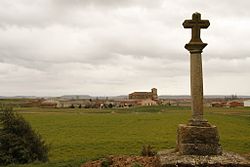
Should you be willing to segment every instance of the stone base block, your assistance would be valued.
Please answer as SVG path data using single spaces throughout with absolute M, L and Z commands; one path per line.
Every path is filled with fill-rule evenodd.
M 180 154 L 189 155 L 219 155 L 223 152 L 219 143 L 219 137 L 218 132 L 216 126 L 210 125 L 212 126 L 194 126 L 190 125 L 180 124 L 178 128 L 177 139 L 177 150 L 178 150 Z
M 177 150 L 166 150 L 158 152 L 157 156 L 159 157 L 160 163 L 160 167 L 250 167 L 250 163 L 246 158 L 234 153 L 223 152 L 221 155 L 212 155 L 208 156 L 194 155 L 183 155 L 178 152 L 175 151 Z

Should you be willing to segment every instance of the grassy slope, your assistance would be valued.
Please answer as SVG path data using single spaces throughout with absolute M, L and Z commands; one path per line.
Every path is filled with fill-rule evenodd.
M 52 163 L 46 164 L 33 164 L 28 166 L 70 166 L 79 166 L 80 162 L 104 156 L 110 154 L 139 154 L 143 144 L 150 144 L 157 150 L 175 147 L 176 131 L 178 123 L 186 123 L 190 117 L 191 113 L 188 108 L 166 107 L 153 107 L 149 108 L 142 107 L 132 109 L 116 110 L 117 113 L 108 113 L 115 110 L 78 110 L 62 110 L 54 109 L 53 112 L 34 112 L 30 108 L 28 113 L 22 114 L 32 125 L 52 146 L 50 158 Z M 250 152 L 250 110 L 236 109 L 229 109 L 225 113 L 225 109 L 215 109 L 215 112 L 211 112 L 211 109 L 207 109 L 205 117 L 219 128 L 219 132 L 221 136 L 221 144 L 225 150 L 243 153 Z M 47 109 L 41 110 L 38 111 L 53 111 Z M 95 112 L 106 111 L 103 113 L 97 113 Z

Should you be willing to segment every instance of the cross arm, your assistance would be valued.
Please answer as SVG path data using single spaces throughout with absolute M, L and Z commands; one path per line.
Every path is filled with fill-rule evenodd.
M 199 25 L 200 25 L 201 28 L 207 28 L 211 25 L 210 24 L 209 20 L 202 20 Z
M 191 20 L 185 20 L 182 25 L 183 25 L 184 28 L 192 28 L 194 24 L 195 23 Z

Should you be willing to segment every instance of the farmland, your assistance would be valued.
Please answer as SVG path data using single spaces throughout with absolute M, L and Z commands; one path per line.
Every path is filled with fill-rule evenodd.
M 18 165 L 21 166 L 35 166 L 39 167 L 46 166 L 78 166 L 83 162 L 112 154 L 116 155 L 120 154 L 135 155 L 139 155 L 142 145 L 152 145 L 156 151 L 175 147 L 176 133 L 178 124 L 187 122 L 191 115 L 190 107 L 175 107 L 157 106 L 155 107 L 137 107 L 126 109 L 65 109 L 21 108 L 14 109 L 23 115 L 25 119 L 29 121 L 34 129 L 40 133 L 47 142 L 51 144 L 50 158 L 50 162 L 45 164 L 38 163 L 29 165 Z M 218 127 L 221 138 L 220 142 L 224 150 L 236 152 L 242 154 L 250 153 L 250 108 L 205 108 L 205 117 L 210 123 L 214 124 Z

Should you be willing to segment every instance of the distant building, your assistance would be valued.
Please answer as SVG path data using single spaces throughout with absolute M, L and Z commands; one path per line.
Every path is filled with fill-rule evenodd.
M 142 99 L 144 100 L 140 100 L 136 103 L 138 103 L 138 105 L 145 106 L 150 106 L 157 105 L 157 101 L 149 99 Z
M 250 100 L 245 100 L 244 103 L 244 107 L 250 107 Z
M 227 102 L 226 106 L 227 104 L 227 107 L 231 107 L 229 108 L 234 107 L 242 107 L 243 105 L 243 103 L 239 101 L 233 100 L 235 101 L 231 101 Z
M 54 108 L 59 107 L 57 106 L 61 103 L 57 100 L 53 99 L 49 99 L 42 101 L 40 105 L 40 107 Z
M 226 102 L 222 102 L 218 101 L 217 102 L 213 102 L 211 103 L 211 107 L 224 107 L 226 104 Z
M 154 100 L 158 100 L 157 89 L 155 88 L 153 88 L 152 87 L 151 92 L 134 92 L 130 94 L 129 95 L 129 99 L 143 100 L 148 99 Z

